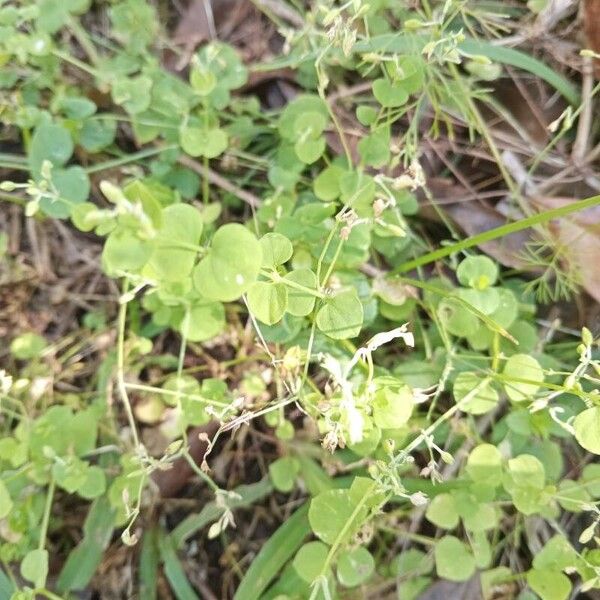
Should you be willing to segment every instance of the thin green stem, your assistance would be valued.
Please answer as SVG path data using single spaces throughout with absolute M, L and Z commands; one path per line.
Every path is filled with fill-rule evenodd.
M 520 220 L 489 230 L 436 250 L 401 264 L 390 272 L 393 274 L 403 273 L 461 251 L 534 226 L 558 218 L 587 209 L 600 204 L 600 196 L 595 196 L 560 207 L 541 212 Z
M 44 550 L 49 524 L 49 522 L 55 488 L 55 484 L 54 477 L 51 477 L 48 488 L 42 521 L 40 527 L 38 545 L 38 550 Z
M 149 148 L 121 157 L 101 162 L 86 168 L 85 171 L 89 174 L 99 172 L 142 160 L 157 155 L 161 153 L 179 147 L 175 144 L 171 144 L 171 145 Z
M 140 445 L 138 434 L 131 404 L 128 396 L 127 389 L 124 378 L 124 355 L 125 333 L 127 310 L 127 302 L 124 301 L 120 303 L 118 318 L 117 362 L 117 384 L 121 399 L 125 409 L 136 451 Z M 125 280 L 121 294 L 124 296 L 128 293 L 128 284 Z

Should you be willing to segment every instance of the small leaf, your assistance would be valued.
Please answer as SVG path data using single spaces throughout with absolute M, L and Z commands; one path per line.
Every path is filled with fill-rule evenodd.
M 593 454 L 600 455 L 600 407 L 593 407 L 585 410 L 578 414 L 573 422 L 573 426 L 575 431 L 575 436 L 579 444 L 585 449 Z
M 474 573 L 476 568 L 474 558 L 465 545 L 457 538 L 453 536 L 445 536 L 438 541 L 435 546 L 434 553 L 436 568 L 438 575 L 442 578 L 459 582 L 468 580 Z
M 298 461 L 292 457 L 283 457 L 278 459 L 269 465 L 269 474 L 273 483 L 273 485 L 278 491 L 286 493 L 290 492 L 293 489 L 296 477 L 299 472 L 300 466 Z
M 206 298 L 223 301 L 231 301 L 235 300 L 248 290 L 255 281 L 258 275 L 262 261 L 262 248 L 255 235 L 242 225 L 235 223 L 229 223 L 219 228 L 213 237 L 212 243 L 209 253 L 194 269 L 193 278 L 196 289 Z
M 327 544 L 332 544 L 338 541 L 338 537 L 344 532 L 344 539 L 350 537 L 356 530 L 366 515 L 366 507 L 354 514 L 355 504 L 352 500 L 347 490 L 334 489 L 322 492 L 312 499 L 309 510 L 309 521 L 314 534 Z
M 404 105 L 408 100 L 409 95 L 401 83 L 392 83 L 386 79 L 382 78 L 374 81 L 372 87 L 374 96 L 383 107 L 389 108 L 398 107 Z
M 456 272 L 457 277 L 460 283 L 464 286 L 473 288 L 478 290 L 482 290 L 494 285 L 498 276 L 498 266 L 488 256 L 471 256 L 464 259 L 459 265 Z
M 355 337 L 359 334 L 363 321 L 363 307 L 357 295 L 355 290 L 340 292 L 331 299 L 327 299 L 324 304 L 317 313 L 316 322 L 318 329 L 333 339 L 343 339 Z
M 162 212 L 162 224 L 154 241 L 154 249 L 148 264 L 158 279 L 170 282 L 179 281 L 187 277 L 192 270 L 198 252 L 194 247 L 199 244 L 203 228 L 203 221 L 200 212 L 191 205 L 179 203 L 166 207 Z
M 187 314 L 183 317 L 179 326 L 179 331 L 190 341 L 198 342 L 208 340 L 214 337 L 223 331 L 225 327 L 225 310 L 223 306 L 220 302 L 202 300 L 192 304 Z
M 272 325 L 280 321 L 287 307 L 288 299 L 288 288 L 282 283 L 273 283 L 261 281 L 256 281 L 250 288 L 247 295 L 248 305 L 251 311 L 259 320 L 268 325 Z
M 435 496 L 427 507 L 426 514 L 426 518 L 435 525 L 444 529 L 453 529 L 458 525 L 459 519 L 459 515 L 456 509 L 455 501 L 453 496 L 447 493 L 443 493 Z
M 533 569 L 527 573 L 527 582 L 533 591 L 540 596 L 541 600 L 566 600 L 569 596 L 571 592 L 572 586 L 568 577 L 562 573 L 547 569 Z
M 504 376 L 509 380 L 504 382 L 505 392 L 511 400 L 517 402 L 531 400 L 540 387 L 544 380 L 544 373 L 542 368 L 536 359 L 531 356 L 523 354 L 515 354 L 508 359 L 505 365 L 503 372 Z M 516 381 L 511 381 L 510 378 L 528 380 L 527 383 Z
M 214 158 L 220 155 L 226 150 L 228 143 L 228 137 L 225 130 L 218 128 L 203 128 L 190 126 L 183 128 L 180 132 L 180 143 L 184 151 L 191 156 L 195 157 L 202 156 L 209 158 Z
M 73 153 L 74 145 L 68 130 L 61 126 L 52 124 L 46 124 L 37 127 L 31 140 L 29 151 L 29 161 L 32 172 L 35 178 L 39 177 L 43 161 L 48 160 L 55 166 L 63 166 L 69 159 Z
M 371 576 L 375 569 L 375 562 L 373 557 L 367 549 L 359 546 L 355 549 L 342 552 L 337 559 L 337 577 L 341 584 L 347 587 L 355 587 L 367 581 Z
M 501 484 L 502 468 L 502 456 L 499 450 L 494 446 L 490 444 L 480 444 L 472 450 L 467 461 L 466 470 L 468 474 L 475 482 L 496 485 Z
M 287 311 L 292 315 L 300 317 L 305 316 L 311 313 L 315 304 L 316 296 L 290 286 L 288 289 L 288 302 Z M 284 279 L 300 285 L 306 288 L 316 290 L 317 284 L 317 279 L 315 273 L 309 269 L 296 269 L 285 275 Z
M 373 403 L 373 420 L 376 426 L 382 429 L 396 429 L 401 427 L 407 423 L 412 413 L 414 405 L 412 390 L 407 386 L 402 386 L 397 390 L 393 390 L 387 387 L 380 390 L 376 393 Z
M 292 563 L 295 570 L 300 577 L 302 579 L 308 583 L 312 583 L 320 574 L 325 563 L 329 550 L 328 546 L 319 541 L 313 541 L 305 544 L 299 549 Z
M 468 400 L 461 404 L 461 410 L 468 413 L 476 415 L 484 414 L 495 408 L 499 401 L 499 396 L 497 391 L 493 388 L 489 382 L 482 385 L 482 380 L 481 376 L 474 372 L 462 372 L 456 378 L 453 388 L 454 399 L 457 403 L 461 402 L 469 395 Z M 473 391 L 480 386 L 476 394 L 472 395 Z
M 262 266 L 272 268 L 286 263 L 291 257 L 293 253 L 293 246 L 287 237 L 278 233 L 266 233 L 259 241 L 262 249 Z
M 27 580 L 33 583 L 36 588 L 44 588 L 48 572 L 49 555 L 47 550 L 41 549 L 36 549 L 28 552 L 21 561 L 20 570 L 22 576 Z
M 310 164 L 314 163 L 320 158 L 324 151 L 326 146 L 325 139 L 323 138 L 313 139 L 309 138 L 309 139 L 299 141 L 295 143 L 294 148 L 297 156 L 303 163 Z

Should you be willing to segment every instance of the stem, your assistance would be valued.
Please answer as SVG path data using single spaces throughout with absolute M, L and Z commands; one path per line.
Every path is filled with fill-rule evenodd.
M 117 362 L 117 383 L 120 396 L 126 412 L 136 451 L 139 448 L 140 444 L 135 421 L 124 378 L 124 350 L 125 332 L 127 309 L 127 302 L 121 302 L 119 309 L 118 320 Z M 126 280 L 123 285 L 122 295 L 127 294 L 128 288 L 128 283 Z
M 401 264 L 390 272 L 394 274 L 407 272 L 417 267 L 431 263 L 437 260 L 461 251 L 484 243 L 534 226 L 573 213 L 595 206 L 600 204 L 600 196 L 595 196 L 557 208 L 537 213 L 531 216 L 478 234 L 451 245 L 436 250 Z
M 38 550 L 43 550 L 45 546 L 45 542 L 48 530 L 50 516 L 55 488 L 55 484 L 54 477 L 51 477 L 47 493 L 43 516 L 40 528 L 38 546 Z
M 149 148 L 121 157 L 96 164 L 86 168 L 85 171 L 89 174 L 117 167 L 144 159 L 178 147 L 177 145 L 172 144 L 171 145 Z

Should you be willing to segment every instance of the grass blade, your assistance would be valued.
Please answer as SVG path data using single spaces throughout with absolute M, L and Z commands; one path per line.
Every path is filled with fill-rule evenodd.
M 154 527 L 146 531 L 143 536 L 139 564 L 139 570 L 140 598 L 144 598 L 144 600 L 156 600 L 157 596 L 157 590 L 158 572 L 159 566 L 158 529 Z
M 164 572 L 173 592 L 178 600 L 198 600 L 198 597 L 194 591 L 188 580 L 184 570 L 177 556 L 175 549 L 169 536 L 164 534 L 159 534 L 159 550 L 161 559 L 164 564 Z
M 73 590 L 83 590 L 89 583 L 102 559 L 104 551 L 108 545 L 112 536 L 114 527 L 115 510 L 111 506 L 106 496 L 103 496 L 94 501 L 89 511 L 84 524 L 84 538 L 69 555 L 65 564 L 62 569 L 57 582 L 57 589 L 62 593 Z
M 310 532 L 310 528 L 308 520 L 308 514 L 309 502 L 300 507 L 288 520 L 283 523 L 264 545 L 252 563 L 241 582 L 234 596 L 234 600 L 257 600 L 285 564 L 295 553 Z
M 404 263 L 392 270 L 391 274 L 403 273 L 461 251 L 510 234 L 580 211 L 600 204 L 600 196 L 595 196 L 554 209 L 543 211 L 526 218 L 486 231 L 420 256 Z

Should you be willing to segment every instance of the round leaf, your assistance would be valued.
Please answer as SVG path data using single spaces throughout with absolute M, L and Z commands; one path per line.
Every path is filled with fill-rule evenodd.
M 255 235 L 243 226 L 236 223 L 230 223 L 219 228 L 213 237 L 212 245 L 208 254 L 195 268 L 193 274 L 194 284 L 197 290 L 206 298 L 223 301 L 231 301 L 235 300 L 248 290 L 257 278 L 262 260 L 262 248 Z
M 487 383 L 478 389 L 476 394 L 461 404 L 461 409 L 465 412 L 476 415 L 484 414 L 495 408 L 499 400 L 499 396 L 496 390 L 492 387 L 490 383 Z M 454 397 L 457 403 L 461 401 L 472 394 L 475 388 L 479 386 L 482 382 L 481 376 L 473 372 L 462 372 L 456 378 L 453 389 Z
M 438 575 L 442 578 L 458 582 L 467 580 L 475 573 L 475 562 L 473 556 L 462 542 L 457 538 L 453 536 L 445 536 L 436 543 L 434 551 L 435 562 Z
M 193 247 L 199 244 L 203 226 L 203 221 L 200 212 L 191 205 L 179 203 L 168 206 L 162 212 L 162 224 L 154 241 L 154 249 L 148 265 L 158 279 L 171 282 L 181 280 L 188 276 L 193 268 L 197 253 Z
M 355 291 L 352 290 L 339 293 L 331 299 L 327 299 L 325 304 L 321 307 L 317 314 L 316 322 L 318 329 L 333 339 L 343 339 L 355 337 L 359 334 L 363 320 L 363 307 Z
M 573 423 L 575 431 L 575 436 L 579 444 L 585 449 L 593 454 L 600 455 L 600 407 L 593 407 L 585 410 L 577 415 Z
M 271 326 L 281 320 L 286 309 L 288 300 L 288 290 L 285 284 L 256 281 L 250 288 L 247 295 L 248 305 L 252 313 L 261 321 Z
M 288 302 L 287 311 L 292 315 L 300 317 L 305 316 L 311 313 L 314 307 L 316 299 L 315 295 L 303 291 L 290 286 L 288 289 Z M 317 280 L 315 273 L 309 269 L 296 269 L 285 275 L 285 279 L 309 289 L 314 289 L 316 292 Z
M 508 359 L 504 368 L 503 373 L 509 380 L 504 382 L 505 391 L 508 397 L 514 402 L 532 400 L 533 395 L 537 392 L 544 380 L 544 374 L 542 368 L 536 359 L 531 356 L 523 354 L 515 354 Z M 510 378 L 517 380 L 528 380 L 527 383 L 516 381 L 510 381 Z
M 471 452 L 467 461 L 466 470 L 469 475 L 475 482 L 496 485 L 500 483 L 502 472 L 502 456 L 499 450 L 494 446 L 490 444 L 482 444 L 475 447 Z
M 345 551 L 340 554 L 337 561 L 337 577 L 341 584 L 347 587 L 354 587 L 360 585 L 368 580 L 374 572 L 375 566 L 375 562 L 373 557 L 367 549 L 363 547 L 359 547 L 352 550 Z
M 488 256 L 471 256 L 464 259 L 459 265 L 456 272 L 457 277 L 460 283 L 464 286 L 482 290 L 494 285 L 498 276 L 498 266 Z
M 259 240 L 262 250 L 262 266 L 273 268 L 287 262 L 291 257 L 293 253 L 293 246 L 287 237 L 278 233 L 268 233 Z
M 305 544 L 299 549 L 292 563 L 295 570 L 301 579 L 308 583 L 312 583 L 320 574 L 327 557 L 329 549 L 324 543 L 317 541 L 313 541 Z

